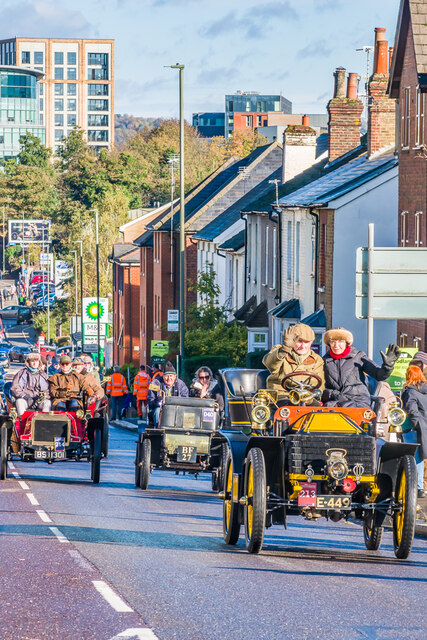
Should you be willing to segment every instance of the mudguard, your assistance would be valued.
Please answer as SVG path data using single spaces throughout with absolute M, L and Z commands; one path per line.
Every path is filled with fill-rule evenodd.
M 12 433 L 14 423 L 12 419 L 7 415 L 0 415 L 0 427 L 4 425 L 6 425 L 8 434 L 8 439 L 9 441 Z
M 246 453 L 248 442 L 251 438 L 241 431 L 234 431 L 222 430 L 221 433 L 227 441 L 233 462 L 233 473 L 241 475 L 243 471 L 243 465 Z

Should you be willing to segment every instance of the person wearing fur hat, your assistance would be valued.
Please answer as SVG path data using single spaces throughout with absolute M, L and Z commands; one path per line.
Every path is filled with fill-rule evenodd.
M 263 363 L 270 372 L 270 376 L 267 379 L 267 388 L 278 391 L 280 396 L 284 397 L 285 393 L 281 384 L 284 376 L 295 371 L 311 372 L 319 376 L 322 381 L 320 389 L 323 390 L 324 386 L 324 374 L 323 370 L 324 366 L 322 357 L 313 351 L 311 347 L 315 337 L 313 330 L 307 324 L 299 323 L 289 327 L 286 331 L 284 337 L 283 345 L 277 345 L 272 348 L 269 353 L 264 356 Z M 295 377 L 295 381 L 303 381 L 307 379 L 307 376 Z M 313 379 L 309 382 L 315 383 Z
M 329 329 L 324 335 L 324 343 L 330 348 L 324 357 L 325 385 L 323 400 L 327 406 L 360 407 L 371 408 L 371 399 L 367 384 L 367 375 L 378 381 L 384 381 L 389 377 L 400 354 L 398 346 L 390 343 L 386 354 L 380 351 L 383 362 L 381 367 L 368 358 L 366 354 L 353 346 L 353 336 L 351 332 L 342 327 Z
M 147 396 L 147 402 L 150 414 L 155 428 L 157 428 L 162 404 L 162 395 L 160 391 L 164 392 L 165 396 L 189 397 L 189 390 L 185 383 L 177 377 L 177 373 L 172 363 L 168 362 L 164 368 L 162 380 L 156 379 L 151 382 Z

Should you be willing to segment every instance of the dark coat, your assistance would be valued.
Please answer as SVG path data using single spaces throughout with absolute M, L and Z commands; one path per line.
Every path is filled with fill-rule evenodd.
M 327 406 L 360 407 L 370 408 L 371 402 L 370 394 L 367 385 L 366 374 L 378 381 L 386 380 L 394 367 L 384 364 L 380 367 L 367 357 L 365 353 L 351 346 L 349 354 L 343 358 L 335 359 L 328 353 L 324 356 L 325 388 L 323 399 Z
M 157 378 L 152 381 L 152 385 L 158 385 L 160 390 L 164 391 L 167 396 L 189 397 L 188 387 L 186 385 L 181 379 L 177 378 L 174 384 L 171 388 L 167 387 L 162 379 L 161 383 Z M 150 409 L 151 410 L 161 406 L 162 402 L 161 394 L 157 392 L 150 389 L 147 394 L 147 402 Z
M 217 381 L 213 379 L 210 382 L 208 392 L 206 396 L 203 397 L 207 398 L 214 399 L 217 403 L 221 412 L 224 410 L 224 399 L 221 390 Z M 190 397 L 200 398 L 200 390 L 198 380 L 194 379 L 191 384 L 189 389 L 189 393 Z
M 417 432 L 417 440 L 420 444 L 420 455 L 421 459 L 427 458 L 427 384 L 420 384 L 420 389 L 415 385 L 410 385 L 404 388 L 402 395 L 403 408 L 407 413 L 413 429 Z

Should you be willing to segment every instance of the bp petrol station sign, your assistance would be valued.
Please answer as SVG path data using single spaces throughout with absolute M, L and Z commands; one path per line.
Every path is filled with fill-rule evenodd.
M 107 336 L 108 316 L 108 298 L 99 298 L 99 305 L 96 297 L 83 298 L 83 350 L 89 352 L 97 352 L 98 338 L 98 319 L 99 317 L 100 339 L 100 344 L 101 352 L 105 347 L 105 341 Z

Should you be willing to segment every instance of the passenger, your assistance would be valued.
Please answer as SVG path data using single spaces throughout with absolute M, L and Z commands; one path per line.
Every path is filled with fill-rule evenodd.
M 406 411 L 412 428 L 402 434 L 403 441 L 407 443 L 420 444 L 415 454 L 415 459 L 417 466 L 417 476 L 418 498 L 425 498 L 424 481 L 424 459 L 427 458 L 427 381 L 425 376 L 419 367 L 411 364 L 406 371 L 406 380 L 402 396 L 402 401 L 403 409 Z
M 176 370 L 171 363 L 167 363 L 164 369 L 162 382 L 157 379 L 152 381 L 147 397 L 148 406 L 153 422 L 155 428 L 158 428 L 160 410 L 162 405 L 162 395 L 159 391 L 163 391 L 166 396 L 189 397 L 189 392 L 185 383 L 180 379 L 177 376 Z M 159 387 L 158 391 L 153 387 Z
M 290 326 L 287 330 L 284 335 L 283 345 L 277 345 L 272 348 L 269 353 L 264 356 L 262 361 L 265 366 L 270 372 L 269 376 L 266 383 L 267 389 L 277 390 L 282 398 L 285 393 L 282 386 L 282 381 L 285 375 L 298 371 L 309 372 L 318 375 L 321 380 L 321 384 L 320 389 L 323 390 L 324 384 L 323 360 L 321 356 L 316 353 L 311 348 L 315 335 L 311 327 L 302 323 Z M 307 380 L 307 376 L 296 376 L 293 380 L 300 382 Z M 308 384 L 315 384 L 314 377 L 308 380 Z M 313 402 L 317 405 L 317 400 Z
M 322 398 L 327 406 L 362 407 L 371 408 L 371 399 L 368 387 L 367 375 L 379 382 L 385 380 L 389 377 L 400 354 L 399 348 L 394 344 L 389 345 L 387 353 L 380 352 L 384 364 L 380 367 L 367 357 L 365 353 L 353 347 L 353 336 L 351 332 L 341 327 L 331 329 L 324 334 L 324 343 L 330 348 L 324 357 L 325 369 L 325 390 Z
M 60 371 L 59 358 L 55 357 L 53 357 L 50 365 L 48 368 L 48 375 L 51 376 Z
M 85 391 L 90 398 L 94 393 L 88 382 L 84 377 L 72 370 L 71 358 L 66 355 L 60 357 L 60 372 L 55 374 L 49 378 L 50 393 L 53 409 L 59 411 L 76 411 L 83 408 L 83 402 L 82 395 Z
M 210 368 L 206 366 L 202 366 L 196 371 L 195 376 L 189 388 L 189 397 L 208 398 L 214 399 L 218 404 L 220 412 L 222 413 L 224 409 L 224 399 L 217 381 L 216 381 Z
M 90 398 L 89 404 L 95 402 L 99 403 L 104 397 L 104 390 L 101 385 L 96 379 L 94 375 L 91 372 L 87 371 L 85 363 L 82 358 L 76 357 L 73 361 L 73 368 L 75 372 L 83 376 L 86 380 L 94 393 Z
M 89 354 L 83 353 L 80 357 L 84 363 L 87 373 L 91 373 L 94 377 L 97 382 L 97 383 L 101 384 L 101 379 L 97 367 L 95 367 L 94 362 L 92 358 Z
M 11 389 L 11 395 L 16 401 L 16 407 L 18 415 L 21 416 L 27 410 L 36 410 L 48 412 L 51 406 L 48 379 L 41 367 L 40 355 L 37 353 L 29 353 L 26 359 L 26 366 L 17 373 L 13 379 Z

